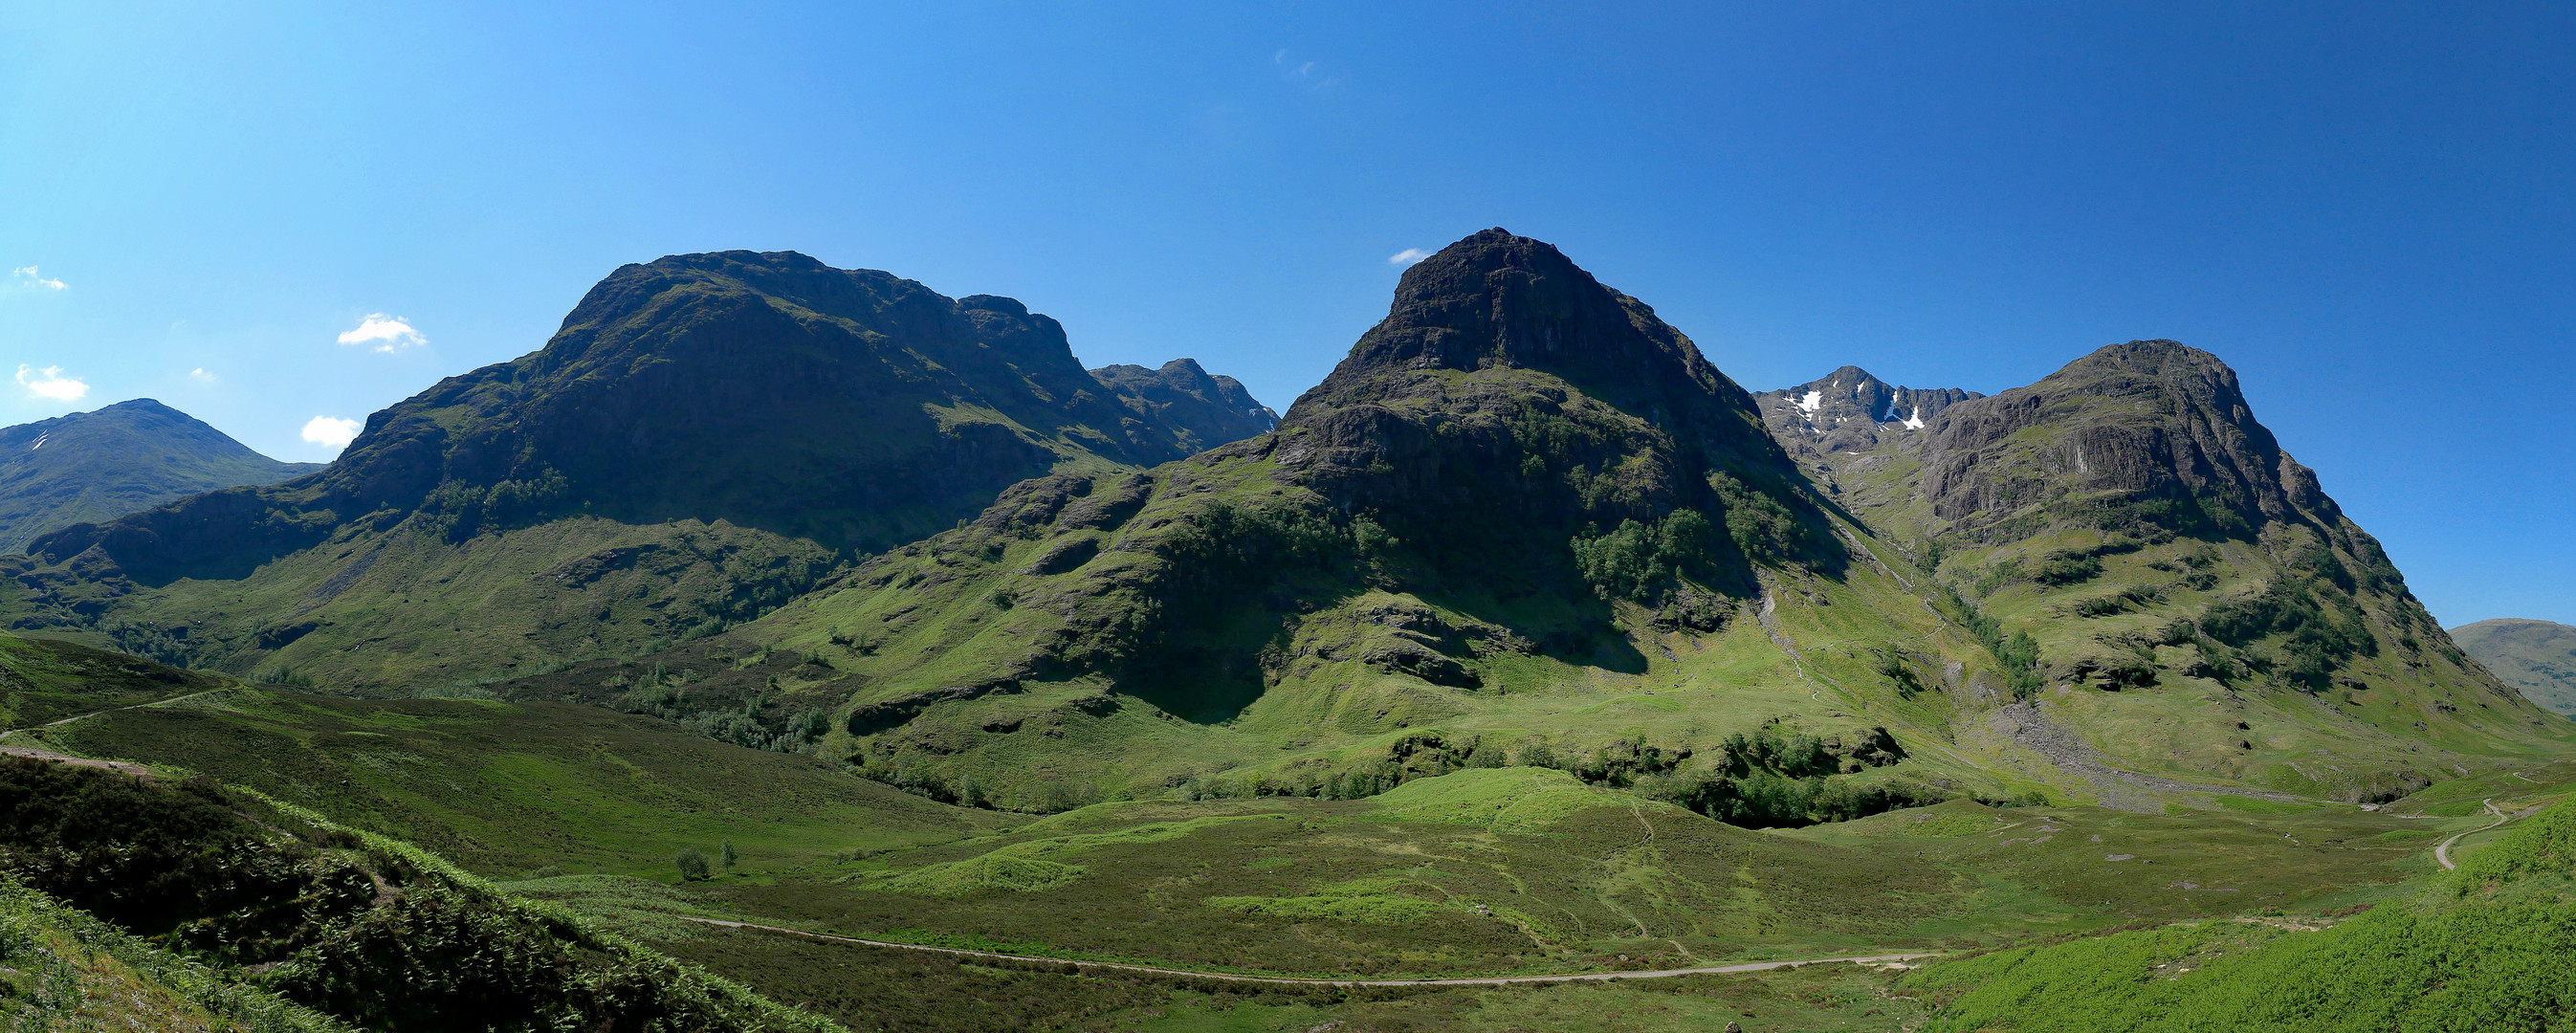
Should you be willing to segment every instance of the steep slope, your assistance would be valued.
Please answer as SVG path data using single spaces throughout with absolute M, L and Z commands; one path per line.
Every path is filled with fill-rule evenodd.
M 100 525 L 80 525 L 37 540 L 15 626 L 100 633 L 132 651 L 239 671 L 292 668 L 337 684 L 376 687 L 469 680 L 584 654 L 611 653 L 753 617 L 806 589 L 853 554 L 911 540 L 977 512 L 1008 484 L 1056 469 L 1105 471 L 1177 458 L 1196 444 L 1193 434 L 1108 390 L 1075 362 L 1060 325 L 1010 299 L 981 294 L 953 300 L 882 271 L 833 269 L 797 253 L 719 252 L 622 267 L 591 290 L 541 351 L 449 379 L 378 414 L 330 470 L 283 486 L 209 493 Z
M 1237 379 L 1206 373 L 1194 359 L 1176 359 L 1153 371 L 1136 365 L 1117 365 L 1091 370 L 1090 374 L 1150 421 L 1166 423 L 1177 429 L 1189 453 L 1266 433 L 1278 425 L 1278 414 L 1257 402 Z
M 1942 407 L 1921 429 L 1813 457 L 1835 500 L 1938 573 L 1959 597 L 1944 601 L 1964 621 L 1977 621 L 2021 702 L 2006 721 L 2013 737 L 2072 756 L 2093 750 L 2157 770 L 2242 779 L 2301 794 L 2384 796 L 2462 771 L 2432 750 L 2492 751 L 2502 742 L 2563 742 L 2568 727 L 2511 692 L 2460 653 L 2412 595 L 2378 543 L 2353 523 L 2251 413 L 2233 371 L 2211 354 L 2165 340 L 2105 346 L 2033 385 Z
M 2462 650 L 2536 704 L 2561 714 L 2576 714 L 2576 627 L 2544 621 L 2501 618 L 2477 622 L 2448 630 L 2449 634 Z
M 0 553 L 20 553 L 35 536 L 80 523 L 102 522 L 201 492 L 238 486 L 273 484 L 321 469 L 322 464 L 278 462 L 259 454 L 211 427 L 152 399 L 135 399 L 94 410 L 0 429 Z

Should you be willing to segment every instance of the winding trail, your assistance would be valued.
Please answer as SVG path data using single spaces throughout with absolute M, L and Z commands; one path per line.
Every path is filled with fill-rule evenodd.
M 2483 801 L 2487 811 L 2494 815 L 2494 820 L 2484 827 L 2454 834 L 2439 843 L 2435 852 L 2437 861 L 2444 870 L 2456 870 L 2457 866 L 2449 857 L 2449 851 L 2452 845 L 2465 836 L 2495 828 L 2507 822 L 2510 818 L 2492 803 L 2492 797 Z
M 1835 957 L 1656 970 L 1602 972 L 1561 975 L 1411 979 L 1323 979 L 1238 975 L 1120 963 L 1074 960 L 871 940 L 754 923 L 674 915 L 678 919 L 726 928 L 757 930 L 854 945 L 933 953 L 961 957 L 1074 966 L 1079 969 L 1117 971 L 1251 984 L 1328 987 L 1485 986 L 1669 978 L 1689 975 L 1752 972 L 1813 964 L 1903 962 L 1937 955 L 1922 953 Z

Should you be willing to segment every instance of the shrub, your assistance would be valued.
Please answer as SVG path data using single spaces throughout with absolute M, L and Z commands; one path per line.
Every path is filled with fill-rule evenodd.
M 702 881 L 711 878 L 710 862 L 707 854 L 695 847 L 682 849 L 674 859 L 684 881 Z

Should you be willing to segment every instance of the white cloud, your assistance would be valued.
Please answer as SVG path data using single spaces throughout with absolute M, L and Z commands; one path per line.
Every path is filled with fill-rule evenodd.
M 58 291 L 67 289 L 67 284 L 59 278 L 48 278 L 41 276 L 38 266 L 30 266 L 14 268 L 11 275 L 26 287 L 48 289 Z
M 1408 248 L 1388 257 L 1387 262 L 1394 265 L 1403 266 L 1409 266 L 1419 262 L 1430 256 L 1430 253 L 1417 248 Z
M 351 419 L 317 415 L 307 422 L 301 430 L 301 436 L 304 441 L 336 448 L 346 447 L 361 429 L 361 422 Z
M 191 370 L 187 375 L 191 380 L 201 384 L 212 384 L 218 381 L 219 377 L 205 369 L 201 367 Z
M 16 372 L 16 380 L 33 395 L 57 401 L 67 402 L 79 400 L 89 391 L 89 385 L 79 380 L 63 377 L 59 365 L 38 370 L 22 363 Z
M 374 351 L 391 354 L 399 350 L 426 344 L 426 338 L 404 320 L 379 313 L 366 315 L 357 328 L 338 335 L 337 342 L 343 345 L 372 345 Z

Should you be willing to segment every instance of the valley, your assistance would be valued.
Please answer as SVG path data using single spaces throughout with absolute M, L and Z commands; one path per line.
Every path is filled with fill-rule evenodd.
M 1744 391 L 1677 329 L 1545 243 L 1492 228 L 1410 266 L 1384 319 L 1283 416 L 1192 361 L 1084 370 L 1062 325 L 1019 304 L 772 251 L 670 256 L 603 279 L 539 352 L 447 380 L 379 414 L 331 467 L 271 486 L 226 487 L 41 535 L 0 565 L 0 689 L 14 920 L 31 931 L 0 968 L 86 965 L 62 1001 L 144 987 L 171 1011 L 252 1028 L 480 1029 L 412 1006 L 365 973 L 407 972 L 454 1016 L 493 1007 L 492 1028 L 1213 1029 L 1878 1029 L 2149 1028 L 2183 1013 L 2291 1028 L 2247 989 L 2284 978 L 2344 1015 L 2420 1006 L 2281 972 L 2282 957 L 2332 956 L 2348 982 L 2420 989 L 2462 977 L 2368 934 L 2501 943 L 2559 921 L 2576 725 L 2472 656 L 2427 614 L 2385 552 L 2262 425 L 2218 357 L 2169 340 L 2116 343 L 1996 395 L 1892 386 L 1853 366 L 1778 392 Z M 66 859 L 159 852 L 237 880 L 178 923 L 145 919 Z M 2461 1008 L 2520 1029 L 2495 980 L 2467 981 Z M 180 822 L 60 819 L 104 800 Z M 518 966 L 472 971 L 479 936 Z

